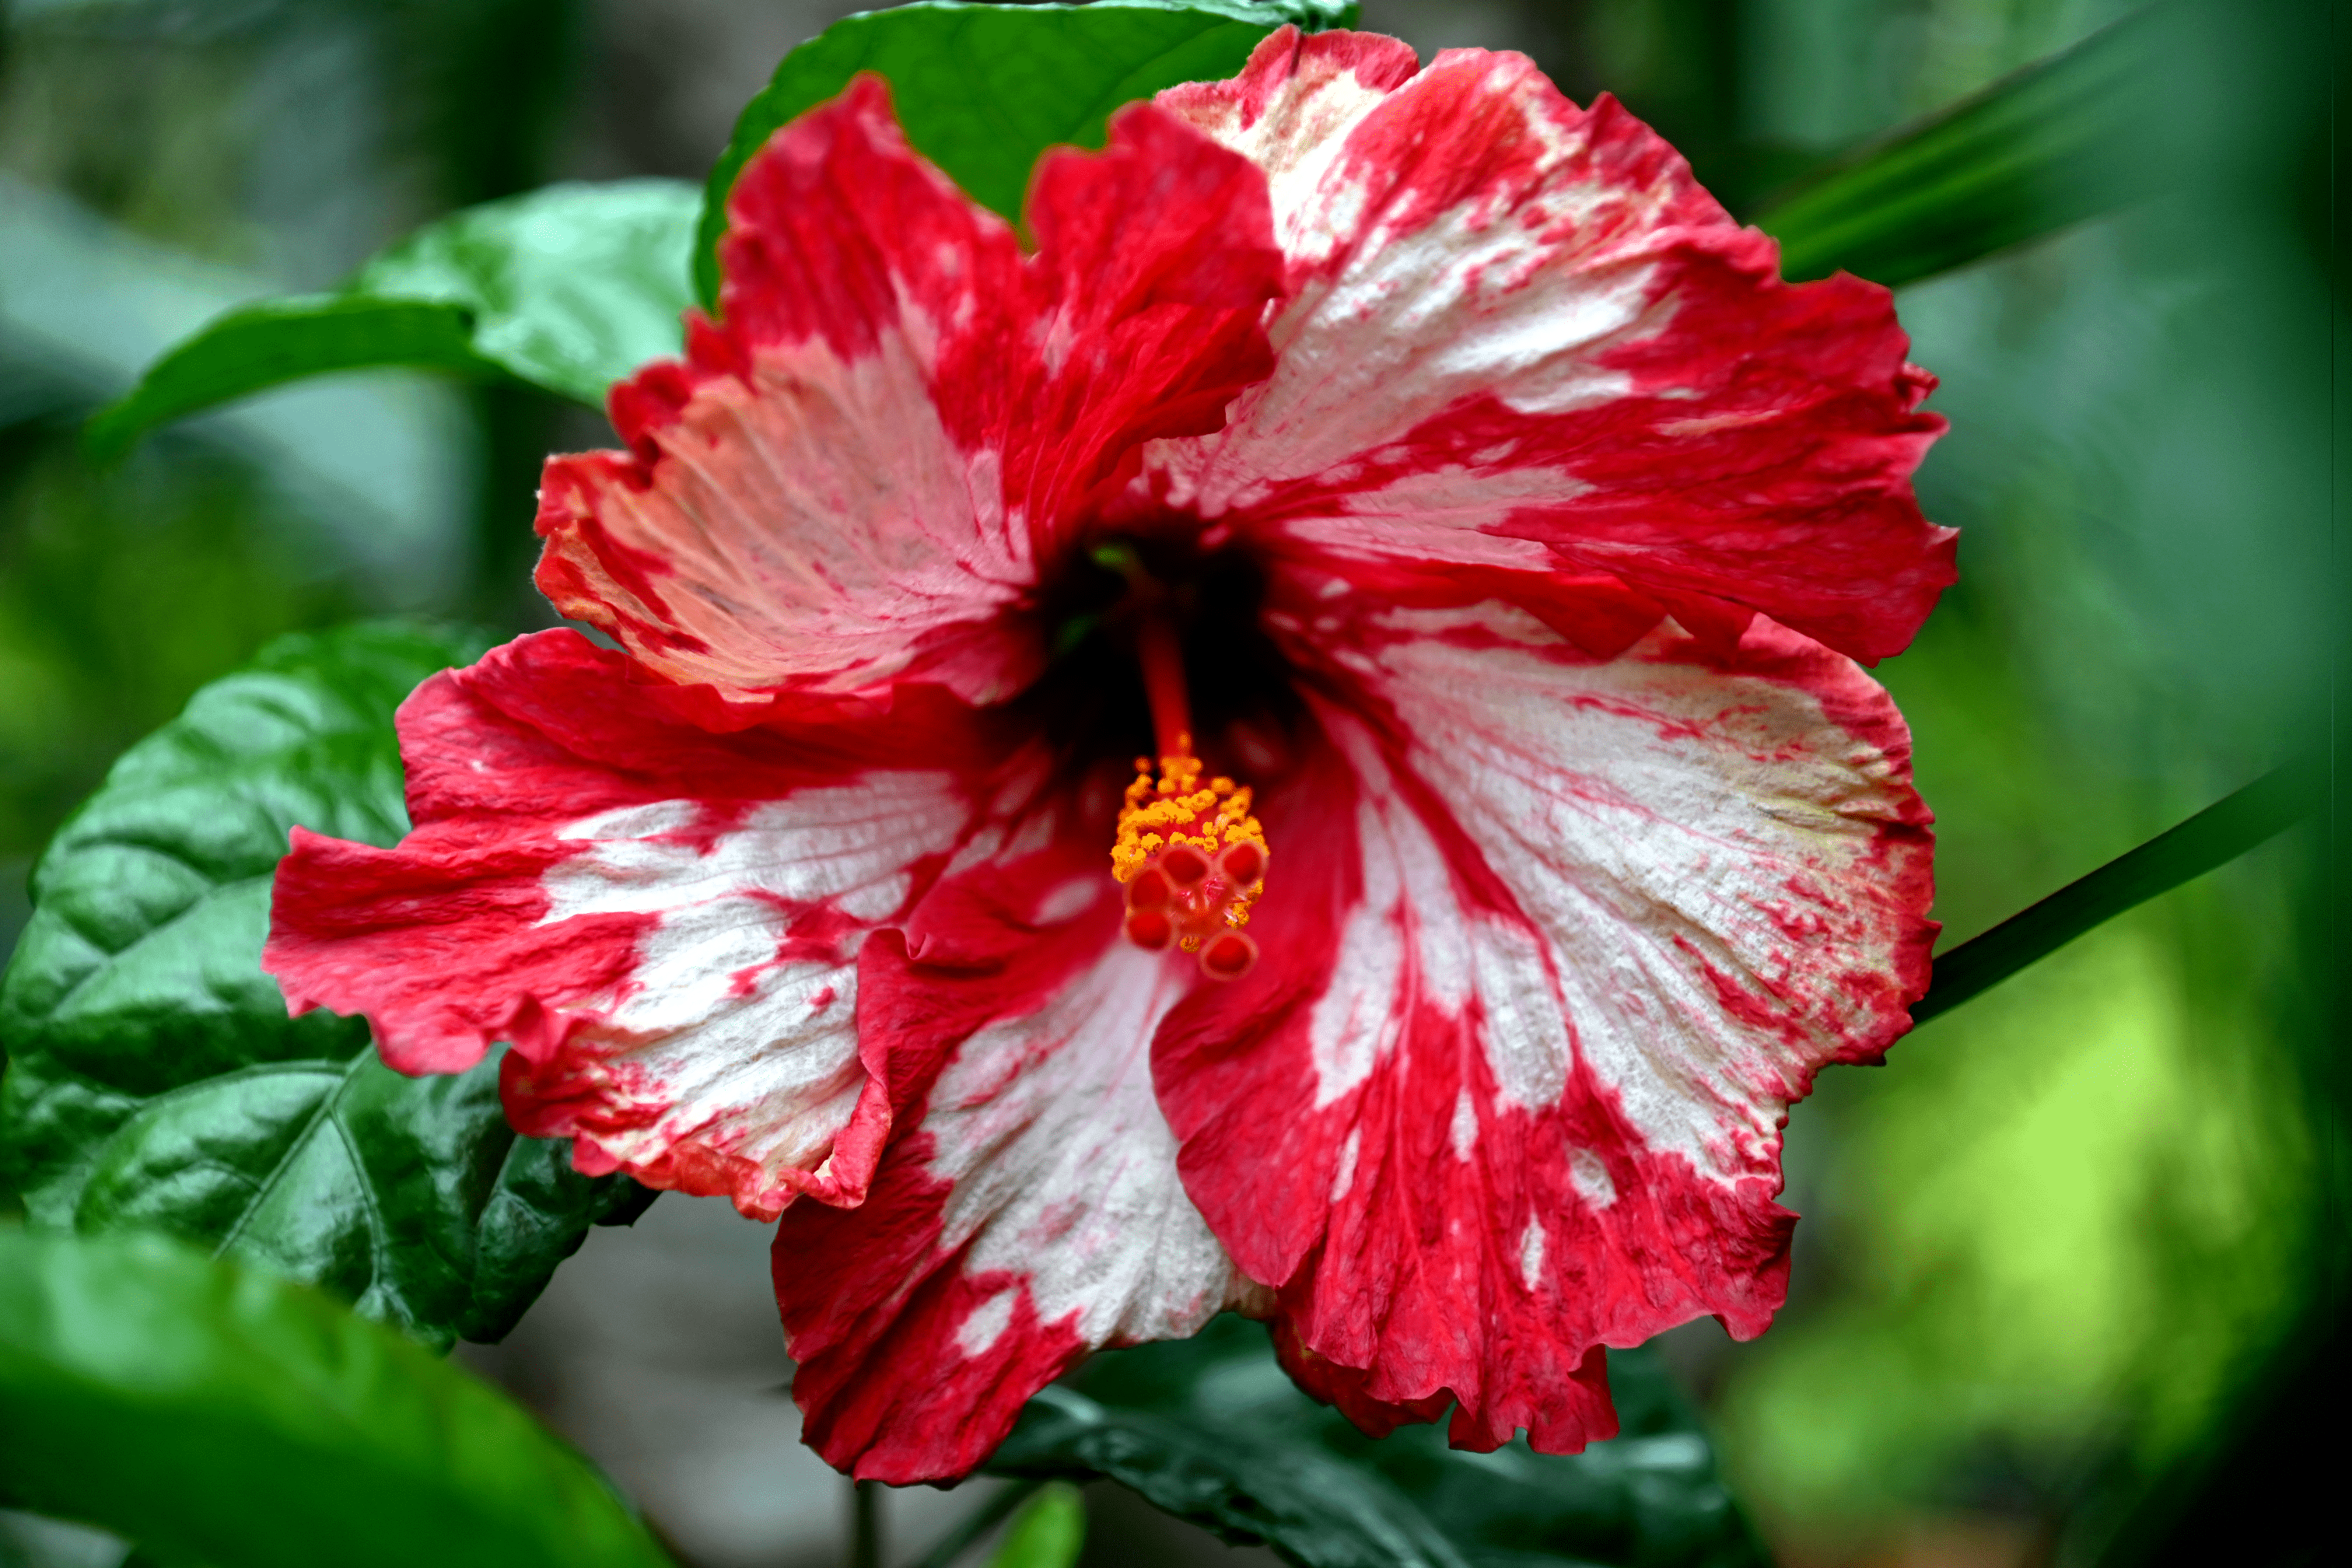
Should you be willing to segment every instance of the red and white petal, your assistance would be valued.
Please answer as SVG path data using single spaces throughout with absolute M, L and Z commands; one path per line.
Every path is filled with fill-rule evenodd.
M 510 1117 L 527 1132 L 573 1139 L 575 1163 L 591 1173 L 624 1169 L 654 1185 L 730 1196 L 745 1213 L 767 1218 L 803 1191 L 830 1202 L 857 1202 L 890 1124 L 890 1099 L 860 1060 L 856 957 L 869 931 L 906 910 L 981 819 L 978 748 L 944 710 L 886 722 L 714 735 L 668 717 L 615 655 L 562 630 L 530 637 L 420 687 L 398 715 L 414 832 L 387 850 L 299 831 L 278 876 L 266 958 L 297 1014 L 320 1005 L 369 1016 L 384 1060 L 406 1073 L 462 1071 L 499 1041 L 512 1042 L 502 1081 Z
M 1281 276 L 1261 178 L 1247 162 L 1148 105 L 1119 116 L 1103 153 L 1058 153 L 1041 164 L 1030 215 L 1042 251 L 1025 258 L 1009 225 L 972 202 L 903 141 L 880 79 L 867 77 L 779 132 L 737 179 L 721 250 L 723 323 L 691 322 L 686 361 L 655 365 L 614 392 L 612 416 L 633 450 L 552 459 L 541 489 L 540 585 L 562 612 L 604 629 L 655 672 L 750 705 L 785 692 L 852 693 L 898 680 L 935 680 L 973 702 L 1006 697 L 1034 677 L 1045 654 L 1040 628 L 1023 616 L 1049 534 L 1145 438 L 1214 429 L 1234 393 L 1270 364 L 1260 320 Z
M 1862 659 L 1899 652 L 1954 574 L 1952 535 L 1921 518 L 1908 478 L 1943 421 L 1916 408 L 1933 381 L 1910 365 L 1886 289 L 1847 277 L 1792 287 L 1779 280 L 1775 243 L 1732 222 L 1669 146 L 1606 96 L 1580 110 L 1520 55 L 1448 50 L 1416 75 L 1404 45 L 1359 35 L 1285 33 L 1269 37 L 1237 79 L 1169 89 L 1158 101 L 1265 167 L 1295 294 L 1270 327 L 1278 363 L 1216 436 L 1155 446 L 1138 492 L 1234 524 L 1266 547 L 1360 578 L 1360 563 L 1426 578 L 1422 598 L 1477 568 L 1452 602 L 1468 605 L 1500 590 L 1540 611 L 1547 578 L 1590 577 L 1727 646 L 1757 611 Z
M 1780 1126 L 1824 1062 L 1874 1058 L 1909 1024 L 1906 1009 L 1925 989 L 1932 935 L 1929 816 L 1909 784 L 1908 737 L 1890 701 L 1853 663 L 1762 619 L 1728 656 L 1663 629 L 1616 660 L 1594 663 L 1524 613 L 1494 605 L 1474 613 L 1392 611 L 1342 660 L 1356 700 L 1314 699 L 1333 748 L 1266 799 L 1262 814 L 1283 868 L 1255 911 L 1265 957 L 1246 980 L 1196 994 L 1171 1014 L 1158 1046 L 1158 1077 L 1190 1193 L 1245 1270 L 1280 1289 L 1285 1337 L 1307 1384 L 1378 1426 L 1451 1391 L 1456 1443 L 1491 1448 L 1523 1426 L 1539 1450 L 1571 1450 L 1614 1430 L 1597 1346 L 1637 1344 L 1661 1330 L 1711 1312 L 1740 1338 L 1760 1332 L 1783 1297 L 1790 1215 L 1778 1206 Z
M 970 916 L 941 919 L 928 902 L 911 941 L 918 960 L 887 935 L 867 945 L 862 967 L 868 1026 L 912 1055 L 929 1054 L 935 1077 L 856 1215 L 803 1205 L 785 1214 L 774 1244 L 774 1272 L 808 1441 L 831 1463 L 861 1478 L 901 1483 L 961 1476 L 1001 1442 L 1028 1397 L 1096 1347 L 1190 1335 L 1226 1306 L 1269 1304 L 1238 1270 L 1188 1198 L 1177 1174 L 1175 1143 L 1153 1095 L 1150 1056 L 1153 1030 L 1198 977 L 1191 963 L 1139 951 L 1119 939 L 1117 889 L 1100 868 L 1100 840 L 1037 900 L 1083 905 L 1062 924 L 1031 925 L 1036 935 L 975 952 Z

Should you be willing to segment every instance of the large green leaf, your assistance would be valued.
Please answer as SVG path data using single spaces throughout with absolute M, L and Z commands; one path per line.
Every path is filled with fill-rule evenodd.
M 2117 915 L 2235 858 L 2318 812 L 2327 800 L 2327 759 L 2316 752 L 2282 766 L 2017 914 L 1935 959 L 1930 990 L 1910 1011 L 1916 1025 L 1958 1006 Z
M 2148 195 L 2179 174 L 2187 162 L 2179 132 L 2187 119 L 2167 91 L 2168 66 L 2186 45 L 2187 7 L 2160 3 L 1924 121 L 1835 163 L 1755 215 L 1753 221 L 1782 242 L 1782 272 L 1791 279 L 1818 278 L 1842 268 L 1895 288 L 1959 266 Z
M 1508 1568 L 1569 1563 L 1639 1564 L 1643 1568 L 1753 1568 L 1766 1559 L 1717 1472 L 1711 1447 L 1695 1416 L 1649 1352 L 1612 1352 L 1610 1371 L 1623 1427 L 1620 1436 L 1576 1456 L 1537 1456 L 1519 1440 L 1489 1456 L 1449 1449 L 1441 1426 L 1410 1426 L 1376 1442 L 1298 1391 L 1276 1363 L 1263 1329 L 1228 1316 L 1192 1341 L 1147 1346 L 1098 1357 L 1070 1384 L 1044 1391 L 988 1466 L 999 1475 L 1115 1479 L 1160 1508 L 1237 1542 L 1265 1541 L 1287 1559 L 1315 1568 L 1393 1568 L 1444 1564 Z
M 163 1560 L 232 1568 L 309 1568 L 320 1563 L 381 1568 L 663 1568 L 669 1561 L 623 1501 L 585 1461 L 485 1383 L 314 1292 L 262 1272 L 211 1259 L 161 1237 L 54 1237 L 0 1228 L 0 1467 L 13 1498 L 43 1512 L 85 1521 L 131 1537 Z
M 954 178 L 975 200 L 1009 217 L 1016 218 L 1038 154 L 1054 144 L 1101 145 L 1110 111 L 1173 84 L 1233 75 L 1264 35 L 1288 22 L 1310 31 L 1353 22 L 1357 6 L 1349 0 L 1105 0 L 1094 5 L 990 5 L 924 0 L 917 4 L 850 16 L 785 56 L 770 84 L 742 110 L 730 142 L 710 173 L 694 256 L 696 288 L 706 307 L 718 304 L 716 244 L 725 226 L 725 201 L 742 166 L 782 124 L 837 94 L 861 71 L 877 72 L 891 83 L 895 108 L 910 143 Z
M 128 752 L 48 847 L 32 879 L 36 910 L 0 984 L 0 1041 L 10 1059 L 0 1083 L 0 1161 L 36 1228 L 91 1233 L 128 1225 L 160 1229 L 325 1288 L 430 1342 L 500 1337 L 593 1221 L 632 1219 L 647 1194 L 625 1179 L 578 1176 L 560 1145 L 515 1136 L 499 1111 L 494 1061 L 460 1077 L 406 1079 L 379 1063 L 362 1023 L 321 1012 L 289 1020 L 278 987 L 258 969 L 273 874 L 293 825 L 375 844 L 394 843 L 407 828 L 392 711 L 421 679 L 483 651 L 483 636 L 402 626 L 364 626 L 275 642 L 251 666 L 201 690 L 184 715 Z
M 124 399 L 92 418 L 88 437 L 100 452 L 120 449 L 146 428 L 297 378 L 337 371 L 395 365 L 512 378 L 599 408 L 609 386 L 651 359 L 680 351 L 680 313 L 690 301 L 687 264 L 699 192 L 681 181 L 637 180 L 596 184 L 561 184 L 459 212 L 425 226 L 368 263 L 337 293 L 268 301 L 231 311 L 167 353 Z

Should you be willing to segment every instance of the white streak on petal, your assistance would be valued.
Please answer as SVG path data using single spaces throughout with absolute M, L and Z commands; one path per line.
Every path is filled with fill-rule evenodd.
M 936 332 L 912 310 L 898 331 L 882 331 L 870 355 L 842 361 L 819 339 L 757 351 L 749 382 L 718 377 L 699 386 L 676 423 L 651 432 L 664 457 L 651 489 L 611 482 L 598 496 L 600 521 L 629 544 L 657 549 L 669 571 L 661 588 L 677 624 L 699 637 L 707 651 L 646 648 L 639 656 L 675 679 L 709 680 L 731 695 L 788 679 L 848 690 L 904 669 L 927 635 L 980 624 L 1019 595 L 1034 577 L 1025 531 L 1008 529 L 992 452 L 961 454 L 940 424 L 926 369 Z M 948 677 L 961 693 L 976 700 L 999 694 L 1001 651 Z
M 668 911 L 702 900 L 764 894 L 791 902 L 810 903 L 893 882 L 911 861 L 950 847 L 969 813 L 950 773 L 887 773 L 866 775 L 850 785 L 804 789 L 781 800 L 763 803 L 702 847 L 691 834 L 705 808 L 690 799 L 618 808 L 568 826 L 557 837 L 594 842 L 593 850 L 551 868 L 542 881 L 551 904 L 542 924 L 591 913 Z
M 765 803 L 707 839 L 697 831 L 707 815 L 704 803 L 680 799 L 618 808 L 568 825 L 557 836 L 589 847 L 543 876 L 547 925 L 583 915 L 638 914 L 656 917 L 639 941 L 634 969 L 586 1030 L 608 1072 L 607 1102 L 656 1112 L 651 1125 L 602 1135 L 607 1150 L 622 1159 L 652 1158 L 689 1134 L 775 1172 L 822 1168 L 866 1079 L 857 1054 L 856 958 L 863 932 L 847 931 L 832 955 L 778 961 L 795 912 L 828 900 L 857 921 L 895 912 L 908 893 L 908 863 L 951 847 L 969 810 L 950 774 L 887 773 Z
M 852 918 L 862 921 L 878 921 L 897 911 L 904 902 L 911 887 L 911 877 L 903 870 L 846 891 L 836 900 L 837 908 Z
M 1476 1142 L 1478 1129 L 1475 1107 L 1470 1090 L 1465 1087 L 1458 1092 L 1450 1130 L 1450 1141 L 1456 1159 L 1466 1162 L 1470 1158 Z
M 1335 1204 L 1352 1188 L 1360 1153 L 1362 1133 L 1360 1127 L 1352 1127 L 1342 1145 L 1335 1174 L 1331 1197 Z
M 992 1347 L 1009 1326 L 1019 1294 L 1019 1287 L 1013 1287 L 1000 1291 L 985 1300 L 971 1310 L 956 1331 L 957 1344 L 968 1358 L 978 1358 Z
M 1530 1216 L 1521 1237 L 1519 1262 L 1521 1279 L 1531 1292 L 1538 1288 L 1546 1248 L 1546 1235 L 1539 1220 Z
M 1332 974 L 1309 1017 L 1309 1041 L 1316 1079 L 1315 1106 L 1320 1110 L 1354 1089 L 1369 1078 L 1377 1061 L 1393 1047 L 1401 1024 L 1397 1015 L 1399 982 L 1404 964 L 1403 941 L 1390 902 L 1375 900 L 1368 888 L 1368 897 L 1349 917 Z M 1368 864 L 1367 883 L 1378 873 Z
M 1336 263 L 1336 271 L 1311 276 L 1268 330 L 1278 356 L 1275 374 L 1238 400 L 1225 430 L 1213 436 L 1152 443 L 1146 462 L 1168 476 L 1172 498 L 1211 517 L 1256 503 L 1286 483 L 1311 479 L 1356 489 L 1348 510 L 1380 516 L 1411 516 L 1419 504 L 1411 488 L 1350 481 L 1351 466 L 1402 451 L 1411 431 L 1470 399 L 1491 396 L 1522 416 L 1555 416 L 1626 397 L 1635 389 L 1631 376 L 1601 363 L 1610 351 L 1667 329 L 1673 307 L 1650 302 L 1658 263 L 1650 256 L 1598 253 L 1563 218 L 1579 205 L 1638 205 L 1656 193 L 1559 185 L 1503 209 L 1482 200 L 1455 205 L 1407 230 L 1380 217 L 1360 229 L 1369 181 L 1391 177 L 1382 161 L 1367 159 L 1306 188 L 1276 184 L 1277 226 L 1297 266 Z M 1563 500 L 1588 488 L 1571 474 L 1542 468 L 1517 475 L 1500 459 L 1482 470 L 1496 499 L 1481 521 L 1500 516 L 1514 497 Z M 1453 542 L 1445 555 L 1488 549 L 1458 503 L 1440 500 L 1420 532 Z M 1522 121 L 1558 142 L 1556 153 L 1580 156 L 1585 131 L 1562 133 L 1538 110 Z M 1634 226 L 1624 212 L 1582 232 L 1602 234 Z M 1422 554 L 1428 542 L 1418 538 L 1397 552 Z
M 1160 1020 L 1191 984 L 1180 967 L 1120 942 L 1034 1015 L 991 1025 L 967 1039 L 938 1079 L 922 1127 L 934 1140 L 930 1173 L 950 1182 L 938 1246 L 944 1252 L 968 1247 L 961 1266 L 969 1278 L 1001 1270 L 1025 1278 L 1041 1322 L 1071 1322 L 1086 1343 L 1188 1336 L 1223 1307 L 1244 1299 L 1248 1287 L 1185 1194 L 1176 1174 L 1176 1144 L 1152 1090 L 1149 1043 Z
M 1605 1208 L 1616 1202 L 1617 1191 L 1605 1163 L 1597 1153 L 1590 1150 L 1579 1149 L 1572 1152 L 1570 1163 L 1571 1180 L 1579 1194 L 1596 1208 Z
M 1785 1106 L 1848 1006 L 1832 977 L 1804 973 L 1812 951 L 1869 952 L 1871 922 L 1889 918 L 1866 893 L 1882 880 L 1874 871 L 1876 752 L 1835 726 L 1805 689 L 1642 654 L 1669 637 L 1663 631 L 1625 657 L 1601 664 L 1548 658 L 1561 639 L 1525 613 L 1488 604 L 1475 611 L 1491 642 L 1471 648 L 1440 636 L 1463 617 L 1394 611 L 1383 619 L 1400 637 L 1379 647 L 1375 682 L 1413 742 L 1411 763 L 1438 794 L 1533 928 L 1483 919 L 1470 930 L 1488 1058 L 1505 1101 L 1537 1108 L 1558 1100 L 1570 1069 L 1570 1040 L 1650 1149 L 1677 1152 L 1717 1181 L 1736 1182 L 1772 1158 Z M 1726 1003 L 1722 986 L 1734 985 L 1804 1026 L 1801 1036 L 1759 1027 Z
M 1471 926 L 1475 973 L 1484 1015 L 1483 1041 L 1502 1101 L 1532 1110 L 1555 1103 L 1565 1090 L 1569 1077 L 1570 1034 L 1557 985 L 1539 939 L 1525 927 L 1483 919 Z
M 1033 918 L 1038 925 L 1055 925 L 1075 917 L 1102 897 L 1107 887 L 1112 885 L 1108 870 L 1097 876 L 1074 878 L 1051 889 L 1041 901 Z

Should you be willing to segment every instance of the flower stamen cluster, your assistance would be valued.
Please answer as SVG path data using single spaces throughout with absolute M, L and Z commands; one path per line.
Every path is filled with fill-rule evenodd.
M 1213 979 L 1234 979 L 1247 972 L 1257 958 L 1256 943 L 1240 932 L 1262 888 L 1269 854 L 1261 825 L 1251 813 L 1252 790 L 1221 775 L 1202 782 L 1203 764 L 1192 754 L 1191 735 L 1184 732 L 1160 762 L 1156 782 L 1150 758 L 1137 758 L 1138 776 L 1127 789 L 1112 851 L 1113 877 L 1126 888 L 1125 930 L 1129 941 L 1150 951 L 1163 951 L 1172 945 L 1198 954 L 1202 971 Z

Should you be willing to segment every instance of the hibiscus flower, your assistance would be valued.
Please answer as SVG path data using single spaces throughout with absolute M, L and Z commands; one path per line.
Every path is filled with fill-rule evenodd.
M 1822 1064 L 1878 1058 L 1927 979 L 1932 842 L 1900 715 L 1856 663 L 1899 651 L 1952 577 L 1953 536 L 1921 518 L 1908 477 L 1938 428 L 1884 289 L 1851 278 L 1784 285 L 1769 239 L 1734 225 L 1667 145 L 1606 97 L 1580 110 L 1518 55 L 1448 50 L 1425 69 L 1394 39 L 1283 30 L 1232 80 L 1181 87 L 1115 116 L 1104 152 L 1056 151 L 1036 170 L 1023 237 L 908 149 L 874 79 L 779 131 L 731 194 L 720 316 L 611 397 L 626 450 L 551 459 L 541 496 L 541 588 L 609 642 L 543 631 L 424 684 L 399 714 L 414 832 L 390 850 L 299 833 L 278 876 L 268 963 L 294 1007 L 365 1013 L 394 1068 L 452 1073 L 508 1041 L 501 1089 L 518 1128 L 572 1140 L 575 1163 L 778 1216 L 773 1270 L 808 1438 L 834 1465 L 890 1482 L 958 1476 L 986 1457 L 1028 1396 L 1095 1348 L 1189 1334 L 1227 1308 L 1268 1319 L 1292 1375 L 1374 1432 L 1451 1409 L 1456 1444 L 1569 1451 L 1614 1431 L 1601 1353 L 1705 1313 L 1752 1336 L 1782 1300 L 1792 1215 L 1778 1206 L 1780 1128 Z

